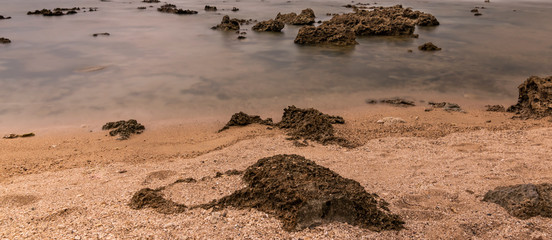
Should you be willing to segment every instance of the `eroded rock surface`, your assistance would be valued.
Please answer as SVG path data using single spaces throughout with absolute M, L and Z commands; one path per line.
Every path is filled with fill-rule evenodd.
M 140 134 L 145 130 L 144 126 L 133 119 L 131 119 L 127 121 L 122 120 L 115 122 L 109 122 L 102 126 L 102 130 L 112 130 L 109 132 L 110 136 L 114 136 L 118 135 L 121 136 L 117 139 L 120 140 L 125 140 L 129 138 L 132 134 Z
M 259 22 L 252 27 L 252 30 L 262 32 L 281 32 L 281 31 L 284 27 L 285 26 L 283 22 L 276 20 L 274 20 L 270 19 L 272 20 L 263 21 Z
M 178 9 L 175 5 L 171 4 L 166 4 L 164 5 L 163 5 L 157 9 L 160 12 L 169 13 L 173 14 L 186 15 L 196 14 L 198 13 L 197 11 L 186 9 L 188 10 Z
M 537 216 L 552 218 L 552 184 L 545 183 L 543 184 L 524 184 L 509 186 L 498 187 L 486 193 L 484 197 L 483 201 L 495 203 L 505 208 L 508 213 L 513 216 L 522 219 L 526 219 Z
M 342 222 L 376 231 L 387 230 L 401 230 L 404 223 L 399 216 L 391 213 L 387 207 L 388 203 L 378 197 L 378 195 L 369 193 L 356 181 L 344 178 L 327 168 L 318 165 L 314 162 L 298 155 L 278 155 L 261 159 L 256 163 L 247 168 L 242 179 L 247 183 L 247 187 L 237 191 L 230 195 L 201 206 L 205 208 L 221 209 L 227 207 L 233 207 L 241 209 L 252 208 L 271 214 L 282 221 L 284 229 L 288 231 L 296 231 L 332 222 Z
M 243 112 L 239 112 L 232 115 L 231 119 L 229 121 L 223 128 L 218 131 L 221 132 L 228 129 L 232 126 L 244 126 L 255 123 L 260 124 L 272 126 L 273 122 L 271 118 L 268 118 L 264 120 L 260 117 L 256 115 L 249 115 Z
M 231 18 L 227 15 L 225 15 L 222 19 L 221 23 L 211 28 L 214 29 L 226 31 L 236 31 L 240 29 L 240 20 L 235 18 L 229 19 Z
M 326 45 L 345 46 L 349 46 L 358 44 L 355 33 L 349 28 L 343 26 L 337 25 L 336 26 L 330 25 L 322 25 L 317 27 L 311 26 L 306 26 L 300 29 L 294 41 L 296 44 L 307 45 Z
M 531 76 L 523 83 L 518 87 L 519 91 L 519 95 L 517 104 L 509 107 L 507 111 L 515 113 L 522 118 L 540 118 L 550 116 L 552 115 L 552 76 L 544 78 L 535 76 Z
M 298 16 L 296 13 L 292 13 L 284 14 L 278 13 L 275 19 L 279 21 L 287 24 L 296 25 L 310 25 L 314 23 L 315 23 L 315 15 L 313 10 L 309 8 L 303 10 L 302 11 Z

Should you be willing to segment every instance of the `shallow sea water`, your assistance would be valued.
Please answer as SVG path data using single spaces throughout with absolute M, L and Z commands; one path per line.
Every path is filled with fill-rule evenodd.
M 233 113 L 241 110 L 256 114 L 274 114 L 288 105 L 326 109 L 341 109 L 365 104 L 364 99 L 400 96 L 421 100 L 471 99 L 482 103 L 514 103 L 517 98 L 517 86 L 531 75 L 552 76 L 552 2 L 493 0 L 489 4 L 482 1 L 378 1 L 377 7 L 398 4 L 435 15 L 442 24 L 437 27 L 416 29 L 420 38 L 363 37 L 356 40 L 360 43 L 352 48 L 308 47 L 295 45 L 293 41 L 300 26 L 286 26 L 282 33 L 257 33 L 250 30 L 252 25 L 241 26 L 247 34 L 245 40 L 238 40 L 236 33 L 211 30 L 226 13 L 232 17 L 262 20 L 274 18 L 277 13 L 299 12 L 308 6 L 314 10 L 318 20 L 329 20 L 325 13 L 345 13 L 351 11 L 341 6 L 351 1 L 289 1 L 285 0 L 169 1 L 179 8 L 197 10 L 199 14 L 182 16 L 157 12 L 155 8 L 161 5 L 133 1 L 3 0 L 0 6 L 0 15 L 11 16 L 11 20 L 0 20 L 0 37 L 11 38 L 12 44 L 0 45 L 0 124 L 4 129 L 67 124 L 77 124 L 133 118 L 148 120 L 178 119 L 187 120 L 212 118 L 225 120 Z M 76 15 L 56 17 L 28 16 L 26 11 L 56 7 L 99 7 L 97 12 L 80 12 Z M 442 51 L 432 53 L 420 52 L 416 47 L 429 41 L 441 47 Z M 476 6 L 483 7 L 482 16 L 476 17 L 469 11 Z M 204 5 L 217 5 L 218 12 L 203 12 Z M 109 32 L 111 36 L 92 37 L 92 33 Z M 155 6 L 140 11 L 137 6 Z M 231 12 L 231 7 L 238 7 L 241 11 Z

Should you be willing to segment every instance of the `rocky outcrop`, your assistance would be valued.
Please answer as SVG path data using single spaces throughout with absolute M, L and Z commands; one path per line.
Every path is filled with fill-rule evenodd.
M 36 15 L 51 16 L 55 16 L 72 15 L 78 13 L 76 12 L 82 10 L 78 7 L 73 7 L 75 8 L 56 8 L 52 10 L 48 9 L 46 9 L 31 11 L 27 12 L 27 15 Z
M 230 18 L 228 15 L 225 15 L 222 19 L 221 23 L 217 25 L 212 27 L 212 29 L 214 29 L 226 31 L 236 31 L 240 29 L 240 20 L 235 18 L 231 19 Z
M 519 95 L 517 104 L 509 107 L 507 111 L 515 113 L 522 118 L 540 118 L 550 116 L 552 115 L 552 76 L 542 78 L 535 76 L 531 76 L 523 83 L 518 87 L 519 91 Z
M 282 22 L 286 24 L 297 25 L 310 25 L 314 23 L 315 23 L 315 15 L 313 10 L 309 8 L 303 10 L 302 11 L 298 16 L 296 13 L 292 13 L 284 14 L 278 13 L 275 19 L 276 20 Z
M 347 37 L 348 41 L 320 41 L 320 39 L 332 39 L 331 33 L 341 34 L 335 38 L 344 39 L 343 36 L 349 36 L 347 32 L 351 31 L 356 36 L 409 36 L 414 37 L 415 26 L 436 26 L 440 24 L 433 15 L 418 11 L 414 11 L 410 8 L 404 8 L 400 5 L 388 7 L 374 7 L 371 11 L 357 10 L 352 13 L 338 15 L 334 15 L 330 20 L 324 22 L 316 28 L 305 28 L 300 30 L 295 43 L 303 44 L 306 42 L 314 44 L 323 43 L 337 43 L 338 46 L 357 44 L 354 38 Z M 306 33 L 311 34 L 315 39 L 299 41 L 297 40 L 307 37 Z M 290 16 L 283 16 L 279 15 L 278 17 L 282 18 L 285 23 Z
M 341 25 L 326 25 L 322 25 L 317 27 L 311 26 L 306 26 L 300 29 L 294 41 L 296 44 L 307 45 L 318 45 L 323 44 L 341 46 L 349 46 L 357 44 L 356 39 L 356 35 L 351 29 Z
M 262 32 L 281 32 L 281 31 L 284 27 L 285 26 L 283 22 L 276 20 L 272 20 L 273 19 L 270 20 L 259 22 L 252 27 L 252 30 Z
M 196 14 L 198 13 L 197 11 L 186 9 L 188 10 L 178 9 L 176 6 L 172 4 L 166 4 L 156 9 L 160 12 L 175 14 L 183 15 L 184 14 L 188 15 L 192 14 Z

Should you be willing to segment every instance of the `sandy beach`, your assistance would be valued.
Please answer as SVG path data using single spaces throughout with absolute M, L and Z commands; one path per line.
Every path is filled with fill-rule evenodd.
M 305 147 L 296 147 L 282 130 L 255 124 L 243 127 L 234 127 L 217 134 L 226 121 L 178 124 L 149 123 L 144 132 L 125 141 L 120 141 L 101 130 L 101 124 L 40 133 L 30 138 L 2 139 L 0 163 L 0 238 L 5 239 L 39 239 L 52 238 L 75 239 L 352 239 L 547 239 L 552 237 L 551 218 L 538 217 L 522 220 L 509 215 L 501 206 L 481 201 L 484 194 L 495 187 L 526 183 L 540 184 L 552 181 L 550 164 L 552 127 L 548 119 L 534 120 L 511 119 L 512 113 L 486 112 L 482 106 L 464 109 L 466 113 L 445 111 L 441 109 L 426 112 L 424 105 L 407 108 L 379 104 L 328 113 L 343 116 L 345 124 L 336 126 L 336 134 L 361 145 L 353 149 L 311 142 Z M 245 185 L 239 175 L 215 177 L 217 172 L 232 170 L 242 171 L 261 158 L 278 154 L 298 154 L 361 184 L 367 192 L 375 193 L 390 204 L 389 209 L 405 221 L 404 230 L 376 232 L 338 222 L 294 232 L 283 231 L 279 220 L 261 211 L 229 208 L 221 211 L 195 209 L 176 214 L 163 214 L 150 209 L 134 210 L 127 206 L 133 194 L 144 187 L 157 188 L 185 178 L 195 178 L 198 182 L 173 184 L 163 191 L 164 197 L 178 203 L 189 205 L 205 203 L 230 194 Z M 399 117 L 407 122 L 384 126 L 376 121 L 384 117 Z

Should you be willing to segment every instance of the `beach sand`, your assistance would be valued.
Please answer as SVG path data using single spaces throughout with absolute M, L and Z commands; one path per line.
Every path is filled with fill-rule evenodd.
M 511 119 L 511 113 L 486 112 L 482 106 L 465 107 L 466 113 L 445 111 L 441 109 L 425 112 L 425 105 L 407 108 L 377 104 L 324 113 L 343 116 L 347 123 L 335 126 L 338 135 L 361 145 L 352 149 L 310 142 L 307 147 L 298 147 L 288 140 L 284 131 L 254 124 L 246 127 L 233 127 L 221 133 L 216 133 L 230 117 L 216 122 L 176 123 L 148 122 L 142 134 L 120 142 L 101 129 L 102 123 L 52 130 L 36 131 L 34 138 L 0 139 L 0 239 L 7 239 L 261 239 L 552 239 L 552 219 L 539 217 L 522 220 L 511 216 L 499 205 L 482 201 L 483 194 L 499 186 L 527 183 L 552 183 L 552 124 L 548 119 L 532 120 Z M 404 230 L 375 232 L 343 223 L 333 223 L 295 232 L 284 231 L 279 220 L 268 214 L 255 210 L 226 209 L 219 211 L 196 209 L 177 214 L 161 214 L 151 209 L 133 210 L 127 205 L 135 192 L 146 187 L 157 188 L 184 178 L 204 179 L 197 182 L 175 184 L 164 191 L 165 197 L 187 205 L 205 203 L 229 194 L 245 186 L 239 175 L 214 178 L 217 172 L 244 170 L 261 158 L 277 154 L 298 154 L 359 183 L 370 193 L 375 193 L 388 202 L 391 212 L 399 214 L 405 222 Z M 407 122 L 386 126 L 375 122 L 384 117 L 400 117 Z

